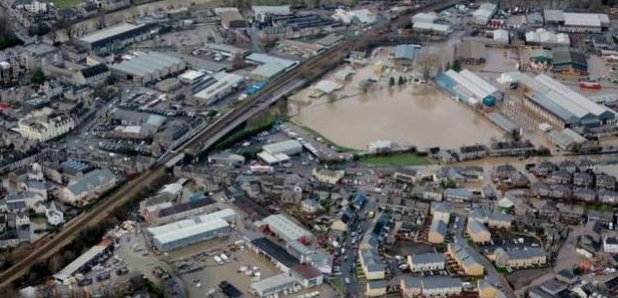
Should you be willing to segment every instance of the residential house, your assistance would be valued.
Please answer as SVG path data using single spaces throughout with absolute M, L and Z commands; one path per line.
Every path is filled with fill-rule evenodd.
M 388 281 L 384 280 L 372 280 L 367 282 L 365 295 L 368 297 L 381 297 L 387 294 Z
M 496 249 L 495 254 L 495 258 L 496 266 L 506 268 L 518 269 L 529 268 L 535 266 L 541 266 L 545 264 L 547 260 L 547 252 L 543 248 L 539 247 L 528 247 L 523 249 L 507 250 L 500 248 Z
M 343 170 L 336 170 L 322 169 L 314 168 L 312 172 L 312 176 L 318 181 L 324 183 L 335 185 L 345 176 L 345 171 Z
M 600 173 L 596 175 L 596 181 L 595 185 L 597 188 L 611 190 L 615 190 L 616 186 L 616 177 L 612 175 L 608 175 L 604 173 Z
M 462 281 L 460 279 L 442 276 L 430 276 L 424 277 L 406 276 L 400 280 L 400 288 L 401 296 L 405 298 L 422 297 L 446 297 L 461 294 L 463 290 Z
M 471 238 L 475 243 L 489 243 L 491 240 L 491 234 L 487 228 L 481 223 L 475 220 L 469 220 L 467 226 L 466 231 Z
M 447 226 L 446 222 L 440 219 L 436 219 L 434 218 L 431 223 L 428 236 L 428 241 L 433 244 L 439 244 L 443 243 L 447 234 Z
M 60 194 L 63 200 L 68 203 L 80 205 L 112 188 L 118 182 L 118 178 L 108 169 L 97 169 L 86 174 L 80 179 L 71 183 L 67 186 L 61 189 Z
M 513 216 L 509 214 L 496 211 L 491 214 L 488 219 L 487 224 L 490 228 L 502 228 L 509 229 L 511 226 L 514 219 L 514 217 Z
M 411 272 L 420 272 L 440 270 L 444 270 L 445 266 L 445 258 L 444 254 L 440 253 L 425 253 L 423 254 L 415 254 L 407 256 L 407 263 L 409 268 Z
M 544 161 L 540 163 L 535 167 L 534 171 L 536 175 L 545 177 L 546 176 L 557 169 L 556 165 L 553 163 L 549 161 Z
M 379 255 L 378 251 L 373 248 L 371 249 L 359 249 L 359 257 L 362 269 L 365 276 L 367 280 L 379 280 L 385 278 L 385 271 L 386 267 L 382 262 Z
M 557 171 L 552 172 L 546 180 L 547 183 L 554 184 L 570 184 L 572 180 L 572 174 L 567 171 L 562 169 Z
M 586 188 L 575 188 L 573 192 L 573 197 L 578 200 L 589 202 L 594 202 L 596 201 L 597 193 L 594 189 Z
M 447 246 L 447 255 L 457 263 L 458 267 L 462 269 L 463 273 L 468 276 L 482 276 L 484 273 L 484 267 L 476 257 L 477 253 L 473 251 L 468 247 L 464 247 L 459 244 L 452 243 Z
M 596 221 L 600 223 L 605 227 L 609 226 L 609 224 L 613 222 L 613 212 L 611 211 L 589 210 L 587 215 L 587 219 L 589 222 L 592 221 Z
M 571 174 L 575 173 L 578 169 L 578 168 L 577 164 L 573 161 L 569 160 L 563 160 L 558 164 L 558 168 L 562 170 L 564 170 Z
M 452 208 L 451 204 L 444 202 L 435 202 L 431 204 L 431 214 L 433 219 L 436 220 L 436 219 L 441 220 L 447 223 L 449 222 L 451 211 L 452 213 Z
M 318 212 L 321 207 L 320 203 L 316 200 L 312 199 L 306 199 L 301 202 L 301 211 L 305 213 L 312 214 Z
M 462 188 L 447 188 L 444 192 L 444 199 L 450 202 L 462 203 L 471 201 L 474 195 L 473 192 L 468 189 Z
M 575 186 L 582 187 L 592 187 L 594 183 L 594 178 L 591 174 L 584 172 L 577 172 L 573 174 L 573 183 Z
M 613 204 L 618 203 L 618 192 L 610 190 L 602 190 L 598 192 L 598 198 L 600 202 L 604 203 Z
M 606 236 L 603 240 L 603 250 L 608 253 L 614 254 L 618 254 L 618 237 L 614 237 Z
M 572 186 L 568 185 L 560 184 L 556 184 L 554 185 L 550 185 L 550 191 L 549 196 L 556 199 L 567 199 L 571 197 L 573 192 Z
M 131 5 L 131 1 L 129 0 L 102 0 L 101 3 L 102 8 L 107 11 L 112 11 L 127 7 Z
M 508 179 L 513 172 L 517 172 L 517 169 L 513 166 L 509 164 L 502 164 L 497 166 L 496 166 L 492 174 L 492 179 L 495 181 Z
M 488 154 L 488 150 L 486 146 L 482 145 L 473 145 L 471 146 L 462 146 L 459 151 L 459 157 L 461 161 L 478 159 L 486 157 Z
M 569 222 L 578 223 L 582 221 L 585 213 L 583 212 L 585 211 L 583 206 L 579 205 L 575 205 L 562 203 L 558 203 L 557 205 L 557 209 L 559 210 L 560 217 L 565 221 Z

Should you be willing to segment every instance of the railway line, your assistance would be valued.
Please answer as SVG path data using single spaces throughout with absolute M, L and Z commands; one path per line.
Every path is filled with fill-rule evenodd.
M 174 154 L 169 154 L 150 169 L 122 186 L 103 199 L 91 210 L 67 223 L 61 231 L 50 237 L 32 250 L 29 255 L 6 270 L 0 273 L 0 288 L 6 287 L 28 273 L 31 266 L 37 262 L 45 260 L 61 250 L 65 246 L 71 243 L 79 233 L 89 225 L 97 224 L 105 218 L 115 209 L 124 205 L 134 198 L 143 189 L 164 176 L 166 171 L 166 164 L 185 152 L 199 153 L 214 142 L 225 135 L 224 131 L 247 120 L 242 116 L 258 111 L 271 102 L 274 93 L 300 79 L 305 82 L 310 82 L 335 66 L 353 49 L 363 48 L 370 44 L 371 40 L 382 34 L 382 29 L 363 33 L 359 37 L 344 42 L 322 54 L 311 58 L 269 84 L 259 93 L 243 102 L 235 109 L 217 120 L 176 149 Z M 439 1 L 424 7 L 415 9 L 412 13 L 421 11 L 438 10 L 454 5 L 459 1 L 452 1 L 444 2 Z M 388 23 L 384 28 L 391 26 L 400 26 L 409 23 L 409 16 L 405 15 Z

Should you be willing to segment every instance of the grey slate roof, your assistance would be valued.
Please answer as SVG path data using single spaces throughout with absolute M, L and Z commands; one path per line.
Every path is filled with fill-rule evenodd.
M 111 180 L 116 179 L 116 176 L 108 169 L 98 169 L 90 172 L 85 175 L 79 180 L 76 182 L 67 186 L 67 189 L 72 193 L 77 196 L 81 194 L 90 192 L 99 186 L 107 183 Z

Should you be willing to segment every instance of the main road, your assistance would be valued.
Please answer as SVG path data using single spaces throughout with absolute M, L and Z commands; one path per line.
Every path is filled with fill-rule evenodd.
M 185 151 L 198 152 L 206 149 L 224 136 L 228 132 L 251 116 L 263 109 L 293 89 L 315 79 L 340 62 L 346 57 L 349 51 L 366 47 L 372 41 L 380 36 L 382 30 L 373 30 L 346 41 L 318 56 L 313 57 L 305 61 L 284 75 L 269 83 L 266 87 L 253 97 L 247 99 L 232 111 L 220 118 L 180 146 L 175 151 L 178 155 Z M 136 178 L 129 181 L 119 188 L 100 200 L 95 207 L 66 224 L 62 230 L 47 238 L 31 251 L 29 255 L 0 274 L 0 288 L 4 288 L 28 273 L 31 266 L 36 263 L 47 259 L 58 252 L 76 238 L 78 234 L 88 226 L 98 224 L 114 210 L 126 204 L 138 195 L 140 190 L 144 189 L 165 175 L 167 162 L 174 159 L 176 155 L 170 154 L 161 160 L 149 170 L 144 172 Z M 417 9 L 412 12 L 438 10 L 452 6 L 460 1 L 438 1 Z M 398 27 L 403 24 L 409 24 L 409 16 L 403 16 L 385 24 Z

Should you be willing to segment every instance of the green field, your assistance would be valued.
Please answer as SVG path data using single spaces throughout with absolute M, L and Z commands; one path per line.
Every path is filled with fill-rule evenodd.
M 392 165 L 407 166 L 420 165 L 424 165 L 430 163 L 427 158 L 414 153 L 401 153 L 403 154 L 398 154 L 379 156 L 362 157 L 360 161 L 363 163 L 382 166 Z
M 60 8 L 58 9 L 73 7 L 83 2 L 83 0 L 53 0 L 52 2 L 54 3 L 55 7 Z

